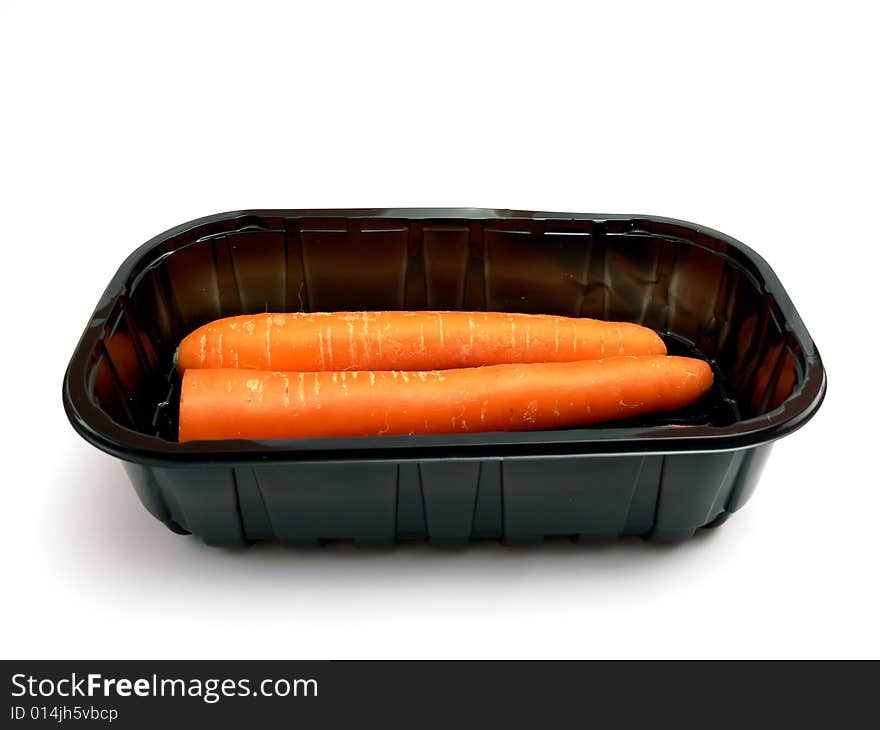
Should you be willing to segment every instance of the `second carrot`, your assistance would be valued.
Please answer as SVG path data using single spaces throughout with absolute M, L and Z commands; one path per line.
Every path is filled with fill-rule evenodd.
M 227 369 L 190 369 L 183 375 L 179 440 L 242 438 L 256 439 L 531 430 L 581 425 L 679 408 L 693 402 L 712 386 L 712 368 L 703 360 L 673 356 L 624 357 L 564 363 L 515 364 L 437 371 L 274 372 Z

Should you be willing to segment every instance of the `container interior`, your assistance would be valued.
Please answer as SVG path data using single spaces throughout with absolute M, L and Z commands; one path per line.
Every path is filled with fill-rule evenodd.
M 176 442 L 179 381 L 171 360 L 178 342 L 194 328 L 219 317 L 268 311 L 392 310 L 485 310 L 552 314 L 637 322 L 663 334 L 671 353 L 695 355 L 711 361 L 717 379 L 713 391 L 689 409 L 625 422 L 625 426 L 694 425 L 724 426 L 765 415 L 796 393 L 804 377 L 804 355 L 797 337 L 786 326 L 785 314 L 746 254 L 717 237 L 682 224 L 639 218 L 585 219 L 516 217 L 489 219 L 279 214 L 245 215 L 216 219 L 161 240 L 128 271 L 123 290 L 112 302 L 104 330 L 88 355 L 87 386 L 89 397 L 117 424 L 145 435 Z

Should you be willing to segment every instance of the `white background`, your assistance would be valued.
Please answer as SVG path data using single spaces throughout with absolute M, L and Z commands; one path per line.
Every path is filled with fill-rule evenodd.
M 343 3 L 56 3 L 0 0 L 0 200 L 3 324 L 2 600 L 0 650 L 4 657 L 245 657 L 258 658 L 435 657 L 878 657 L 878 582 L 878 294 L 880 210 L 877 22 L 866 3 L 614 3 Z M 631 540 L 599 549 L 560 543 L 530 550 L 490 546 L 448 550 L 419 546 L 376 551 L 337 545 L 308 553 L 266 545 L 232 552 L 169 532 L 142 509 L 117 462 L 85 443 L 70 429 L 61 406 L 61 378 L 68 359 L 107 281 L 130 251 L 168 227 L 205 214 L 250 207 L 375 207 L 460 206 L 659 214 L 695 221 L 729 233 L 759 251 L 778 272 L 819 347 L 829 374 L 829 398 L 809 426 L 778 443 L 754 499 L 724 527 L 672 548 Z

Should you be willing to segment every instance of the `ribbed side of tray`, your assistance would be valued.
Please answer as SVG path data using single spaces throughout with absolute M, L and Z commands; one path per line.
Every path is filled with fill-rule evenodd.
M 513 544 L 535 544 L 550 536 L 565 536 L 584 543 L 611 541 L 623 535 L 637 535 L 660 541 L 686 540 L 700 527 L 719 524 L 744 504 L 754 490 L 769 451 L 769 444 L 744 450 L 663 455 L 508 458 L 392 462 L 356 461 L 203 468 L 162 468 L 125 463 L 140 499 L 150 512 L 176 532 L 192 533 L 212 545 L 237 545 L 260 540 L 276 540 L 291 546 L 309 546 L 339 539 L 373 545 L 386 545 L 405 540 L 426 540 L 434 544 L 459 545 L 475 539 L 494 539 Z

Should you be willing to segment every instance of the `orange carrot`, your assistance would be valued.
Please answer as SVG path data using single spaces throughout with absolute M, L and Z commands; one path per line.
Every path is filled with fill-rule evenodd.
M 665 354 L 665 344 L 653 330 L 629 323 L 607 322 L 582 318 L 490 312 L 383 312 L 292 313 L 244 315 L 218 320 L 197 329 L 182 341 L 175 359 L 181 371 L 191 368 L 233 368 L 289 371 L 398 370 L 446 369 L 507 363 L 571 361 L 615 356 Z
M 709 389 L 714 378 L 706 361 L 674 356 L 624 356 L 606 359 L 563 363 L 511 364 L 441 371 L 416 371 L 280 372 L 227 369 L 188 369 L 183 376 L 178 434 L 180 441 L 235 438 L 255 439 L 532 430 L 586 424 L 678 408 L 693 402 Z

